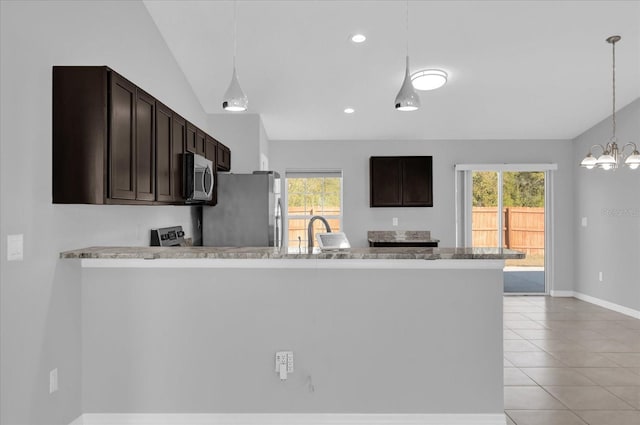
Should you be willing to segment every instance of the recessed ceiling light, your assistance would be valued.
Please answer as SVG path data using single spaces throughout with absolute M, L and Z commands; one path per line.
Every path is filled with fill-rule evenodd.
M 351 41 L 355 43 L 362 43 L 366 40 L 366 36 L 362 34 L 355 34 L 351 36 Z
M 411 75 L 412 84 L 415 89 L 424 91 L 429 90 L 433 90 L 442 87 L 447 81 L 448 75 L 445 71 L 437 69 L 428 69 L 422 70 L 416 72 Z
M 355 109 L 349 107 L 344 109 L 344 113 L 349 114 L 351 114 L 355 112 Z

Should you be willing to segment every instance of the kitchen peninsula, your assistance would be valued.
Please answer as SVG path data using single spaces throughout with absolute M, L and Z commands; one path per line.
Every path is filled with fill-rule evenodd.
M 503 249 L 473 248 L 354 248 L 348 251 L 305 254 L 289 253 L 273 248 L 151 247 L 95 247 L 60 253 L 61 258 L 77 261 L 82 283 L 84 399 L 88 410 L 109 408 L 109 413 L 128 413 L 129 400 L 136 397 L 147 412 L 234 413 L 409 415 L 399 422 L 503 425 L 502 274 L 504 259 L 524 257 L 521 253 Z M 292 350 L 296 369 L 282 382 L 274 371 L 275 351 Z M 208 406 L 208 412 L 194 411 L 198 406 Z

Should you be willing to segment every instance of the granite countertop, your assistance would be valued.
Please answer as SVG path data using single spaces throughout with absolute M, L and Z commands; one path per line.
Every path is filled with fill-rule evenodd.
M 412 242 L 416 243 L 431 242 L 439 242 L 439 239 L 432 239 L 430 231 L 416 231 L 409 230 L 405 231 L 367 231 L 368 242 L 383 242 L 387 243 L 402 242 Z
M 343 251 L 321 252 L 316 248 L 313 253 L 309 254 L 293 249 L 287 250 L 270 247 L 130 247 L 90 247 L 60 253 L 60 258 L 65 259 L 321 259 L 387 259 L 447 260 L 460 259 L 516 259 L 525 257 L 524 253 L 508 249 L 494 248 L 421 248 L 415 247 L 353 248 Z

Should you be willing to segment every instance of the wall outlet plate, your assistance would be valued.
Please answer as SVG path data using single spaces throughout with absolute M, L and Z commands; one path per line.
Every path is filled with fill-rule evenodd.
M 293 355 L 293 351 L 281 351 L 276 353 L 275 364 L 275 371 L 278 372 L 280 371 L 280 364 L 286 364 L 287 369 L 287 373 L 294 373 Z
M 57 391 L 58 391 L 58 369 L 56 368 L 50 371 L 49 380 L 49 393 L 51 394 Z
M 23 261 L 23 234 L 15 234 L 13 235 L 7 235 L 7 261 Z

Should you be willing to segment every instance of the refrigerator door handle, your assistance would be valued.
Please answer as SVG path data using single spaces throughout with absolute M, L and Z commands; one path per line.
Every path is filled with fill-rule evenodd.
M 276 219 L 276 239 L 275 243 L 276 247 L 280 248 L 282 247 L 283 235 L 284 228 L 282 221 L 282 207 L 281 200 L 282 199 L 278 198 L 277 205 L 277 211 L 275 219 Z

